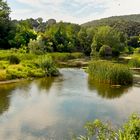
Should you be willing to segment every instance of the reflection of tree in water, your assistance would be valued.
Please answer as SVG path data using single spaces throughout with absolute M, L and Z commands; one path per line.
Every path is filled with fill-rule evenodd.
M 27 82 L 15 83 L 8 84 L 4 84 L 0 85 L 0 113 L 1 115 L 4 111 L 8 110 L 8 109 L 10 105 L 10 98 L 13 90 L 15 90 L 17 88 L 23 89 L 22 88 L 26 89 L 26 88 L 29 83 L 28 80 Z
M 99 96 L 100 96 L 107 99 L 112 99 L 121 97 L 123 94 L 127 93 L 130 87 L 129 85 L 129 87 L 127 86 L 128 87 L 124 86 L 126 87 L 122 86 L 117 88 L 118 87 L 111 87 L 111 85 L 100 83 L 90 78 L 88 78 L 88 84 L 89 90 L 96 90 Z
M 50 91 L 49 90 L 51 87 L 55 79 L 55 77 L 45 77 L 47 78 L 43 78 L 36 80 L 37 86 L 38 84 L 39 89 L 45 89 L 46 91 Z
M 12 90 L 14 90 L 15 86 L 13 84 L 10 84 L 6 85 L 0 85 L 0 113 L 1 115 L 4 111 L 8 110 L 10 103 L 10 95 Z

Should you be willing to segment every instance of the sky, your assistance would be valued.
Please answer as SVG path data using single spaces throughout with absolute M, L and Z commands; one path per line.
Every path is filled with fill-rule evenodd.
M 112 16 L 124 15 L 135 14 L 140 14 L 140 0 L 7 0 L 7 2 L 11 9 L 11 15 L 10 15 L 12 19 L 18 19 L 35 18 L 42 17 L 44 21 L 48 20 L 49 19 L 55 19 L 59 22 L 60 21 L 70 22 L 80 24 L 93 20 Z

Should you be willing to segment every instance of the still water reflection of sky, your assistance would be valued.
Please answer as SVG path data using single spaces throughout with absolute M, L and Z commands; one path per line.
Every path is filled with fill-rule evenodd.
M 113 89 L 107 85 L 103 85 L 95 83 L 89 79 L 87 75 L 83 70 L 79 69 L 61 69 L 62 76 L 54 78 L 46 78 L 33 81 L 25 82 L 14 84 L 0 86 L 0 140 L 47 140 L 51 139 L 57 140 L 70 139 L 72 135 L 76 133 L 78 135 L 83 133 L 83 129 L 82 127 L 86 121 L 91 120 L 98 118 L 102 119 L 104 121 L 112 121 L 114 126 L 120 125 L 131 113 L 136 112 L 140 113 L 140 88 L 135 86 L 129 87 L 123 87 L 119 89 Z

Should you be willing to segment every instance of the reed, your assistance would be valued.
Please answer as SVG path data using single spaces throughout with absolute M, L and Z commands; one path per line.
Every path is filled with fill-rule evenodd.
M 116 64 L 106 61 L 94 61 L 90 62 L 88 69 L 88 72 L 91 77 L 99 82 L 107 83 L 112 84 L 119 85 L 117 84 L 122 85 L 127 85 L 132 84 L 133 80 L 133 76 L 132 73 L 127 66 L 120 64 Z

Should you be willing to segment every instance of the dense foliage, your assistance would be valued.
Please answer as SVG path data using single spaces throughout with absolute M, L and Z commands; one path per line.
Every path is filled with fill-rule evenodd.
M 52 19 L 45 21 L 41 18 L 34 19 L 32 18 L 24 20 L 16 21 L 18 20 L 11 20 L 9 16 L 10 12 L 10 8 L 4 0 L 0 0 L 0 49 L 5 49 L 16 48 L 21 50 L 21 52 L 27 53 L 29 52 L 37 54 L 41 54 L 45 52 L 82 52 L 89 57 L 92 53 L 93 54 L 99 53 L 100 48 L 104 45 L 108 45 L 112 50 L 112 56 L 118 56 L 122 52 L 132 53 L 133 49 L 131 48 L 136 48 L 140 47 L 140 38 L 139 40 L 140 28 L 139 15 L 134 15 L 130 16 L 120 17 L 115 17 L 104 19 L 99 20 L 91 23 L 80 26 L 80 25 L 62 22 L 57 23 L 56 20 Z

